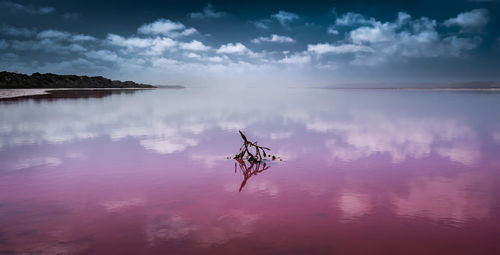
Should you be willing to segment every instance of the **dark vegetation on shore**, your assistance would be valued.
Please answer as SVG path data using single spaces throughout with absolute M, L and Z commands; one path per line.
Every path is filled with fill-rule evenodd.
M 112 80 L 99 76 L 94 77 L 71 75 L 60 75 L 49 73 L 44 74 L 36 73 L 29 75 L 2 71 L 0 74 L 0 89 L 13 89 L 36 88 L 157 88 L 153 85 L 141 84 L 130 81 L 123 81 Z M 178 88 L 181 86 L 169 86 L 173 88 Z

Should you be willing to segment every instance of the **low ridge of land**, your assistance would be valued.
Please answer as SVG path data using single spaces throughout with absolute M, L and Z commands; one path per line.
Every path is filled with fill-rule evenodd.
M 32 88 L 36 89 L 51 88 L 156 88 L 156 86 L 145 84 L 136 83 L 131 81 L 120 81 L 108 79 L 101 76 L 90 77 L 88 76 L 66 75 L 60 75 L 49 73 L 44 74 L 36 73 L 29 75 L 3 71 L 0 74 L 0 89 L 23 89 Z M 180 86 L 171 86 L 175 88 Z

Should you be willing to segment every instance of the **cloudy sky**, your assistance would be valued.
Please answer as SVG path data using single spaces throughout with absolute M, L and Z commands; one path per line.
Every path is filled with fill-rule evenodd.
M 93 1 L 39 1 L 0 0 L 0 69 L 24 73 L 49 72 L 62 74 L 101 75 L 116 79 L 159 84 L 178 84 L 188 86 L 217 85 L 263 85 L 278 84 L 311 86 L 354 83 L 439 82 L 500 80 L 500 1 L 491 0 L 417 1 L 366 0 L 362 1 L 270 1 Z

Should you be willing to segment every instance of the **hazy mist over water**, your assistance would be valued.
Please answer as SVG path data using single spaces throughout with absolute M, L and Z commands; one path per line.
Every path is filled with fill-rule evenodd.
M 156 254 L 175 253 L 232 253 L 237 250 L 244 254 L 260 253 L 287 254 L 296 250 L 319 254 L 337 250 L 347 253 L 381 253 L 388 250 L 409 254 L 431 253 L 438 250 L 455 254 L 468 254 L 479 251 L 483 254 L 494 254 L 500 250 L 495 232 L 499 227 L 499 170 L 500 135 L 499 94 L 479 92 L 339 90 L 293 88 L 285 90 L 225 89 L 186 89 L 177 90 L 162 89 L 115 95 L 101 98 L 4 101 L 0 103 L 0 210 L 1 222 L 0 250 L 17 253 L 30 252 L 61 252 L 74 253 L 99 251 L 111 254 L 126 252 Z M 271 152 L 285 161 L 266 161 L 266 170 L 253 174 L 226 157 L 236 154 L 241 142 L 237 130 L 242 130 L 249 139 L 271 148 Z

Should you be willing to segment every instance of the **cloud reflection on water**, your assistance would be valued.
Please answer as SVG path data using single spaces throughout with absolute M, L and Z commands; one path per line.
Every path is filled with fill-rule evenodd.
M 268 99 L 266 95 L 255 103 L 250 104 L 246 107 L 236 107 L 240 93 L 234 92 L 217 93 L 209 91 L 207 99 L 191 89 L 182 91 L 153 91 L 135 95 L 122 95 L 100 100 L 53 101 L 36 103 L 29 101 L 4 105 L 0 109 L 0 115 L 4 121 L 0 129 L 0 150 L 35 144 L 60 144 L 101 137 L 108 137 L 114 141 L 119 141 L 126 138 L 134 138 L 146 149 L 162 154 L 181 152 L 204 143 L 200 139 L 216 131 L 233 133 L 241 129 L 247 129 L 259 138 L 277 144 L 277 149 L 285 150 L 292 154 L 304 154 L 300 150 L 291 151 L 292 147 L 279 145 L 294 142 L 306 143 L 307 148 L 313 147 L 317 150 L 321 150 L 320 146 L 324 146 L 332 160 L 349 161 L 357 160 L 379 154 L 387 154 L 394 163 L 400 163 L 409 158 L 418 159 L 435 155 L 466 165 L 475 164 L 481 157 L 476 134 L 473 128 L 459 115 L 442 114 L 437 111 L 425 115 L 413 114 L 393 108 L 377 107 L 379 102 L 375 94 L 369 100 L 375 100 L 374 104 L 364 103 L 355 106 L 349 101 L 356 100 L 355 95 L 331 92 L 329 97 L 316 93 L 318 91 L 305 91 L 304 98 L 314 98 L 315 104 L 307 102 L 284 103 Z M 310 133 L 320 136 L 324 142 L 310 141 L 301 137 Z M 404 102 L 402 106 L 419 108 L 418 102 Z M 292 98 L 295 94 L 283 95 Z
M 118 95 L 102 99 L 40 102 L 24 101 L 0 106 L 0 152 L 0 168 L 33 169 L 14 173 L 0 180 L 0 184 L 13 183 L 17 185 L 0 185 L 3 200 L 28 201 L 39 199 L 41 204 L 71 208 L 65 217 L 67 222 L 93 225 L 106 219 L 130 231 L 131 235 L 140 234 L 147 246 L 155 248 L 174 243 L 194 243 L 202 247 L 221 246 L 235 240 L 264 236 L 278 229 L 282 232 L 301 232 L 316 223 L 323 230 L 349 229 L 349 224 L 356 223 L 365 233 L 364 223 L 378 222 L 380 215 L 391 215 L 385 219 L 391 227 L 400 226 L 401 221 L 426 219 L 430 222 L 442 222 L 461 227 L 470 222 L 495 217 L 495 176 L 490 163 L 496 155 L 500 138 L 495 118 L 479 119 L 469 107 L 479 107 L 485 115 L 492 114 L 480 104 L 463 104 L 476 97 L 469 94 L 448 94 L 453 100 L 442 102 L 443 96 L 434 102 L 431 96 L 416 92 L 398 93 L 394 92 L 299 90 L 279 91 L 285 100 L 277 100 L 276 93 L 254 95 L 245 91 L 220 91 L 187 89 L 178 91 L 160 90 L 131 95 Z M 273 163 L 272 168 L 255 176 L 248 172 L 234 172 L 232 159 L 226 157 L 236 153 L 241 141 L 237 129 L 242 129 L 286 161 Z M 38 227 L 50 229 L 59 219 L 48 213 L 42 214 Z M 0 209 L 12 216 L 9 203 Z M 31 226 L 33 218 L 27 217 L 25 224 Z M 108 228 L 99 229 L 108 236 Z M 252 98 L 251 104 L 240 104 Z
M 395 206 L 395 212 L 400 215 L 413 218 L 420 217 L 430 218 L 436 221 L 440 220 L 449 221 L 453 225 L 460 225 L 472 219 L 482 219 L 488 217 L 491 209 L 491 201 L 489 196 L 493 182 L 483 175 L 471 172 L 467 172 L 451 177 L 422 177 L 413 179 L 409 185 L 409 194 L 405 195 L 394 195 L 392 201 Z

